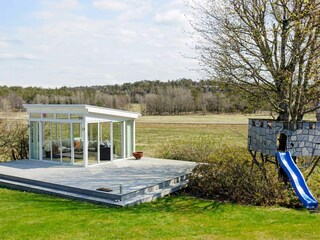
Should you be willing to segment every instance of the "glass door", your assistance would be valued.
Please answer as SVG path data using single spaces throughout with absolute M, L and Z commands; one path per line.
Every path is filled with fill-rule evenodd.
M 101 122 L 100 125 L 100 161 L 106 161 L 111 160 L 111 141 L 110 126 L 110 122 Z
M 30 147 L 31 155 L 31 159 L 39 160 L 39 122 L 31 121 L 30 124 L 30 142 L 31 146 Z
M 114 150 L 113 155 L 113 159 L 121 159 L 123 158 L 122 153 L 123 152 L 122 149 L 123 145 L 122 147 L 122 122 L 113 122 L 113 148 Z
M 100 146 L 98 139 L 98 123 L 88 123 L 88 161 L 89 165 L 95 164 L 99 163 L 98 156 L 98 146 Z
M 73 146 L 73 150 L 72 154 L 74 158 L 74 163 L 77 164 L 83 164 L 83 147 L 82 128 L 82 124 L 80 123 L 73 123 L 72 126 L 72 132 Z
M 59 123 L 52 123 L 52 161 L 57 162 L 61 162 L 61 136 L 61 124 Z
M 71 144 L 70 127 L 70 123 L 61 123 L 61 147 L 60 145 L 61 150 L 62 162 L 65 163 L 71 163 Z
M 47 160 L 51 161 L 52 159 L 52 148 L 51 131 L 51 123 L 49 122 L 44 122 L 43 125 L 43 160 Z

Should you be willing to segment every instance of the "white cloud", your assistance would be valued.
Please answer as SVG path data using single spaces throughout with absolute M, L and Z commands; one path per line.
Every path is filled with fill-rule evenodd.
M 73 17 L 72 12 L 81 8 L 81 3 L 77 0 L 45 0 L 41 1 L 41 3 L 42 8 L 40 10 L 32 12 L 32 16 L 41 20 L 46 21 L 52 20 L 52 21 L 65 19 L 63 18 L 68 17 Z
M 75 9 L 81 6 L 81 3 L 78 1 L 80 0 L 43 0 L 39 2 L 45 7 L 43 8 L 54 10 L 70 10 Z
M 116 11 L 120 11 L 124 10 L 128 8 L 128 6 L 125 2 L 121 1 L 113 0 L 94 0 L 93 2 L 93 6 L 96 8 L 104 10 Z
M 36 60 L 36 57 L 32 54 L 23 54 L 7 53 L 0 53 L 0 60 L 24 60 L 22 61 Z
M 53 19 L 57 17 L 58 16 L 51 11 L 37 11 L 39 12 L 34 12 L 33 15 L 34 17 L 44 20 L 48 20 Z
M 142 19 L 152 11 L 152 0 L 94 0 L 93 3 L 93 7 L 94 7 L 100 10 L 111 11 L 117 13 L 117 20 L 122 22 L 135 20 L 138 19 Z
M 18 45 L 22 43 L 23 42 L 17 39 L 13 39 L 15 38 L 10 39 L 4 36 L 1 36 L 0 34 L 0 48 L 8 48 L 14 45 Z
M 137 32 L 129 29 L 120 29 L 119 34 L 120 36 L 119 37 L 120 41 L 127 42 L 131 42 L 135 40 L 137 36 Z
M 177 24 L 177 22 L 183 22 L 186 20 L 183 14 L 180 10 L 176 9 L 178 10 L 170 10 L 165 12 L 157 13 L 155 17 L 155 21 L 158 23 L 170 24 L 172 23 Z
M 9 47 L 9 45 L 8 41 L 2 40 L 0 38 L 0 48 L 5 48 Z

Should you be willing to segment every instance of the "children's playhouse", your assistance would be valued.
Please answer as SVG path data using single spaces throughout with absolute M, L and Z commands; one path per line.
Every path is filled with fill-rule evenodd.
M 295 123 L 261 119 L 249 119 L 248 134 L 248 149 L 254 157 L 258 152 L 261 157 L 267 159 L 271 157 L 275 157 L 278 164 L 288 177 L 303 206 L 309 209 L 313 209 L 318 207 L 318 203 L 309 190 L 302 174 L 295 162 L 295 157 L 306 156 L 320 156 L 320 122 L 310 121 L 304 121 Z

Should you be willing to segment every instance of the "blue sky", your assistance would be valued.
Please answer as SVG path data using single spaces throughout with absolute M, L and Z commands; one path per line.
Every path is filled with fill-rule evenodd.
M 164 81 L 185 78 L 200 79 L 199 72 L 192 70 L 197 68 L 198 63 L 194 58 L 193 41 L 190 36 L 191 28 L 188 21 L 190 10 L 185 4 L 185 0 L 0 0 L 0 85 L 56 87 L 65 86 L 83 86 L 113 84 L 143 80 L 160 80 Z

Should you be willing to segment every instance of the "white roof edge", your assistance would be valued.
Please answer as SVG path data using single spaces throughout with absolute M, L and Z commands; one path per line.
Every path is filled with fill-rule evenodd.
M 29 109 L 46 108 L 50 109 L 51 108 L 65 108 L 69 107 L 76 108 L 81 108 L 87 112 L 90 113 L 95 113 L 115 116 L 133 118 L 137 118 L 142 115 L 141 114 L 137 112 L 132 112 L 123 110 L 108 108 L 100 107 L 91 105 L 81 104 L 23 104 L 23 107 L 27 109 L 28 110 Z
M 88 112 L 101 113 L 103 113 L 99 111 L 108 111 L 108 114 L 111 115 L 115 115 L 119 116 L 128 115 L 128 114 L 134 116 L 137 118 L 142 115 L 138 112 L 134 112 L 122 110 L 109 108 L 102 107 L 90 105 L 85 105 L 86 109 L 88 109 Z

